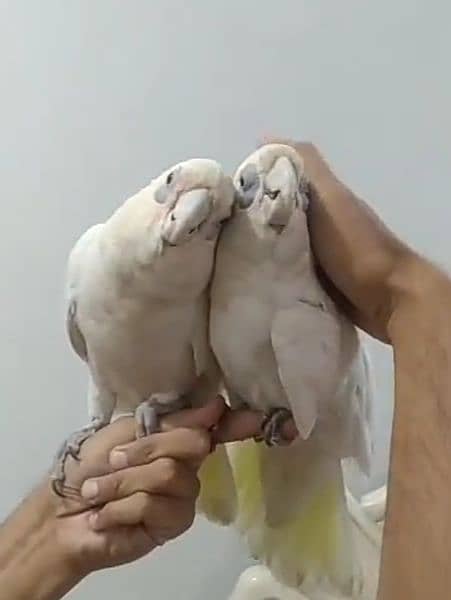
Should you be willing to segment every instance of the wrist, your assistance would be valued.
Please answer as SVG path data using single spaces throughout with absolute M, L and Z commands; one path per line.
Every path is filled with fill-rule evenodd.
M 50 487 L 46 484 L 41 486 L 25 500 L 0 531 L 0 545 L 2 549 L 0 556 L 0 600 L 23 600 L 31 598 L 35 600 L 55 600 L 60 598 L 80 581 L 82 576 L 63 545 L 60 530 L 60 521 L 56 516 L 55 503 Z
M 390 285 L 392 301 L 391 317 L 388 322 L 387 328 L 390 339 L 395 350 L 410 342 L 414 337 L 429 340 L 451 335 L 451 279 L 438 268 L 424 259 L 415 255 L 410 255 L 400 264 L 390 278 Z

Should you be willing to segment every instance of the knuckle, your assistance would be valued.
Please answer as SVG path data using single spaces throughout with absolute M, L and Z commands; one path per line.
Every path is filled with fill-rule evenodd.
M 126 477 L 117 475 L 111 477 L 111 490 L 114 495 L 120 495 L 123 487 L 124 487 L 124 482 L 125 478 Z
M 153 506 L 152 497 L 148 494 L 144 492 L 138 492 L 136 500 L 138 504 L 138 511 L 143 519 L 148 517 L 153 511 Z
M 104 477 L 100 477 L 97 481 L 98 489 L 98 498 L 107 500 L 113 499 L 121 495 L 122 485 L 123 487 L 122 477 L 112 474 Z
M 195 451 L 197 455 L 201 458 L 205 458 L 210 452 L 211 448 L 211 438 L 209 434 L 205 431 L 200 430 L 195 433 Z
M 205 458 L 210 453 L 211 447 L 211 438 L 209 433 L 202 429 L 190 429 L 187 428 L 179 432 L 183 437 L 182 439 L 185 447 L 190 454 L 201 459 Z
M 142 444 L 141 446 L 143 458 L 146 460 L 148 460 L 155 454 L 156 444 L 154 437 L 154 436 L 150 435 L 140 440 Z
M 178 478 L 180 470 L 179 466 L 176 460 L 167 457 L 159 459 L 160 465 L 160 473 L 161 483 L 166 486 L 172 485 Z
M 147 514 L 153 511 L 153 505 L 152 498 L 149 494 L 145 493 L 143 493 L 142 498 L 142 508 L 144 513 Z
M 129 451 L 130 456 L 129 460 L 133 462 L 138 465 L 148 461 L 149 458 L 153 455 L 154 451 L 154 441 L 151 436 L 147 436 L 138 440 L 131 445 Z

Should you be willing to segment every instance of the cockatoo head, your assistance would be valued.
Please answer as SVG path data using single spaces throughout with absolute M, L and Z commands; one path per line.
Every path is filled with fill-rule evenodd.
M 178 164 L 167 170 L 152 182 L 153 202 L 157 205 L 160 222 L 160 236 L 164 246 L 177 247 L 201 240 L 215 243 L 223 223 L 230 217 L 234 199 L 233 183 L 216 161 L 208 159 L 192 159 Z
M 266 234 L 275 238 L 284 232 L 292 217 L 297 212 L 304 213 L 308 207 L 307 183 L 304 173 L 304 168 L 302 159 L 292 147 L 280 144 L 269 144 L 260 148 L 246 159 L 237 170 L 234 178 L 236 209 L 237 213 L 244 210 L 250 220 L 264 229 Z

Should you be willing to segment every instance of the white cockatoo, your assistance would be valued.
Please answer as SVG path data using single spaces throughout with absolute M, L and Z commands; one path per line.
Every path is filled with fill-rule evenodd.
M 285 584 L 306 591 L 313 597 L 322 590 L 338 591 L 347 597 L 358 594 L 360 583 L 359 569 L 353 555 L 350 523 L 346 505 L 341 459 L 353 457 L 364 472 L 368 473 L 372 448 L 370 426 L 372 396 L 368 358 L 355 327 L 336 307 L 319 283 L 310 246 L 307 218 L 309 191 L 301 157 L 289 146 L 269 143 L 250 155 L 237 170 L 234 180 L 236 191 L 234 213 L 222 231 L 218 245 L 211 292 L 210 333 L 211 344 L 223 374 L 224 383 L 232 409 L 245 406 L 266 412 L 260 439 L 229 445 L 238 499 L 237 526 L 245 536 L 254 557 L 267 564 L 275 576 Z M 288 446 L 281 435 L 281 426 L 292 414 L 299 433 L 298 438 Z
M 208 340 L 209 285 L 213 268 L 216 244 L 222 224 L 230 217 L 234 194 L 233 183 L 215 160 L 193 159 L 181 163 L 167 170 L 118 208 L 106 222 L 92 227 L 77 241 L 69 256 L 67 275 L 67 328 L 72 347 L 89 368 L 88 408 L 90 423 L 69 438 L 58 455 L 53 481 L 54 490 L 63 496 L 65 491 L 64 463 L 67 455 L 77 456 L 81 445 L 90 435 L 121 415 L 136 415 L 138 437 L 158 431 L 159 416 L 182 407 L 201 403 L 217 392 L 218 370 Z M 200 498 L 201 507 L 212 519 L 227 522 L 233 518 L 233 494 L 211 486 L 207 480 Z M 208 458 L 205 472 L 213 477 L 213 483 L 232 486 L 230 466 L 223 445 Z

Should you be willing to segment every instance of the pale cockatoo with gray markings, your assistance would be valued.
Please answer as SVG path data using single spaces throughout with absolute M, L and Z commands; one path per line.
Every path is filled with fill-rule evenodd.
M 232 409 L 244 406 L 264 411 L 266 415 L 260 436 L 253 440 L 229 446 L 238 500 L 237 526 L 246 538 L 253 556 L 265 563 L 279 580 L 316 598 L 327 590 L 357 597 L 361 586 L 360 569 L 353 553 L 349 515 L 346 507 L 342 459 L 353 457 L 365 474 L 369 471 L 372 447 L 370 429 L 372 390 L 368 358 L 357 329 L 337 308 L 318 281 L 309 239 L 307 215 L 310 194 L 301 157 L 288 145 L 270 144 L 262 147 L 246 159 L 235 174 L 236 199 L 233 215 L 222 231 L 218 245 L 211 294 L 210 332 L 211 344 L 223 374 L 224 383 Z M 292 415 L 300 435 L 290 444 L 286 444 L 281 433 L 282 423 Z
M 179 408 L 201 404 L 218 391 L 218 369 L 209 345 L 208 332 L 209 288 L 218 236 L 223 223 L 230 217 L 234 195 L 232 182 L 215 160 L 193 159 L 181 163 L 167 170 L 118 208 L 106 222 L 91 227 L 76 243 L 69 256 L 67 274 L 67 329 L 73 349 L 88 366 L 89 376 L 88 402 L 89 424 L 66 441 L 57 458 L 53 481 L 54 490 L 63 496 L 66 491 L 64 465 L 68 454 L 77 457 L 82 443 L 91 435 L 121 415 L 136 415 L 137 437 L 158 432 L 160 417 Z M 204 484 L 200 500 L 201 509 L 213 520 L 228 522 L 233 518 L 234 502 L 230 467 L 222 445 L 207 460 L 205 470 L 223 486 L 229 485 L 231 494 Z

